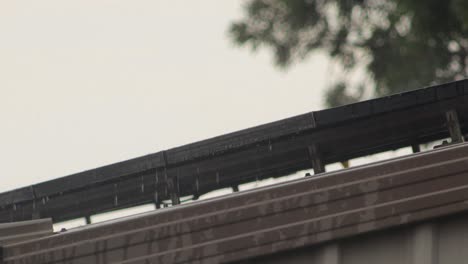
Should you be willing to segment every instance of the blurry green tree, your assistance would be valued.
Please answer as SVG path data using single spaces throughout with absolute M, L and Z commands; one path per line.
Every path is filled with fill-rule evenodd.
M 248 0 L 245 6 L 244 17 L 230 26 L 230 35 L 237 44 L 249 45 L 254 49 L 266 47 L 271 48 L 275 56 L 275 64 L 286 69 L 294 62 L 302 60 L 311 52 L 317 50 L 325 51 L 341 67 L 340 76 L 336 76 L 326 94 L 325 102 L 329 106 L 345 104 L 371 96 L 381 96 L 438 83 L 464 78 L 467 72 L 468 32 L 468 0 L 428 0 L 422 1 L 404 0 Z M 346 81 L 348 75 L 359 67 L 364 68 L 367 76 L 353 85 Z M 363 96 L 365 89 L 371 92 Z

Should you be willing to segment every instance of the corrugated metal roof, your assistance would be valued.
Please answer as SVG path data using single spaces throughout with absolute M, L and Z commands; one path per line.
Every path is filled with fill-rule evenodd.
M 459 144 L 409 156 L 294 181 L 228 196 L 160 210 L 154 212 L 97 225 L 93 225 L 39 239 L 4 246 L 4 263 L 11 264 L 71 263 L 75 264 L 110 263 L 142 264 L 147 263 L 224 263 L 284 251 L 364 233 L 431 219 L 468 210 L 468 144 Z
M 42 219 L 27 221 L 23 221 L 10 223 L 6 223 L 0 224 L 0 247 L 5 245 L 33 239 L 35 238 L 47 236 L 51 235 L 53 232 L 52 220 L 50 219 Z

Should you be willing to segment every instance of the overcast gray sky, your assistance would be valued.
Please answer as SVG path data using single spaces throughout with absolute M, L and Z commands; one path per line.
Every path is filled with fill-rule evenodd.
M 228 38 L 226 32 L 230 22 L 241 16 L 242 1 L 226 0 L 181 1 L 131 0 L 18 0 L 14 1 L 2 0 L 0 4 L 0 133 L 0 192 L 154 152 L 233 131 L 318 109 L 326 82 L 328 63 L 323 55 L 317 54 L 286 72 L 276 69 L 268 52 L 253 54 L 247 49 L 236 48 Z

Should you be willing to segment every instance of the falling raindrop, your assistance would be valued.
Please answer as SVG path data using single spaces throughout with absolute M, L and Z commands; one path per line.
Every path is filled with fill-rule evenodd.
M 269 151 L 272 151 L 272 147 L 273 148 L 270 140 L 269 143 Z
M 118 204 L 118 196 L 117 183 L 114 183 L 114 206 L 117 206 Z
M 17 208 L 16 204 L 13 204 L 13 210 L 16 211 L 17 209 Z
M 144 192 L 144 178 L 145 177 L 141 176 L 141 183 L 140 188 L 141 192 Z
M 197 168 L 197 173 L 195 179 L 196 192 L 198 193 L 199 191 L 199 176 L 200 170 L 201 169 Z
M 42 204 L 45 205 L 46 201 L 44 197 L 40 200 L 42 200 Z
M 216 175 L 216 182 L 218 186 L 220 181 L 219 177 L 219 173 L 217 170 Z

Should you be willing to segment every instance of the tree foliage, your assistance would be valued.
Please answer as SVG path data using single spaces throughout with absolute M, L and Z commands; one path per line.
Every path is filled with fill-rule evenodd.
M 269 47 L 275 55 L 275 63 L 279 66 L 287 68 L 294 62 L 302 60 L 314 50 L 323 50 L 342 67 L 342 77 L 337 77 L 328 91 L 326 101 L 328 105 L 332 106 L 363 98 L 361 92 L 342 80 L 356 68 L 364 66 L 369 81 L 360 83 L 356 87 L 369 87 L 372 92 L 371 96 L 381 96 L 465 77 L 467 70 L 468 28 L 468 0 L 427 0 L 423 1 L 403 0 L 248 0 L 245 6 L 243 18 L 233 23 L 230 28 L 230 34 L 235 42 L 241 45 L 248 45 L 255 49 Z

